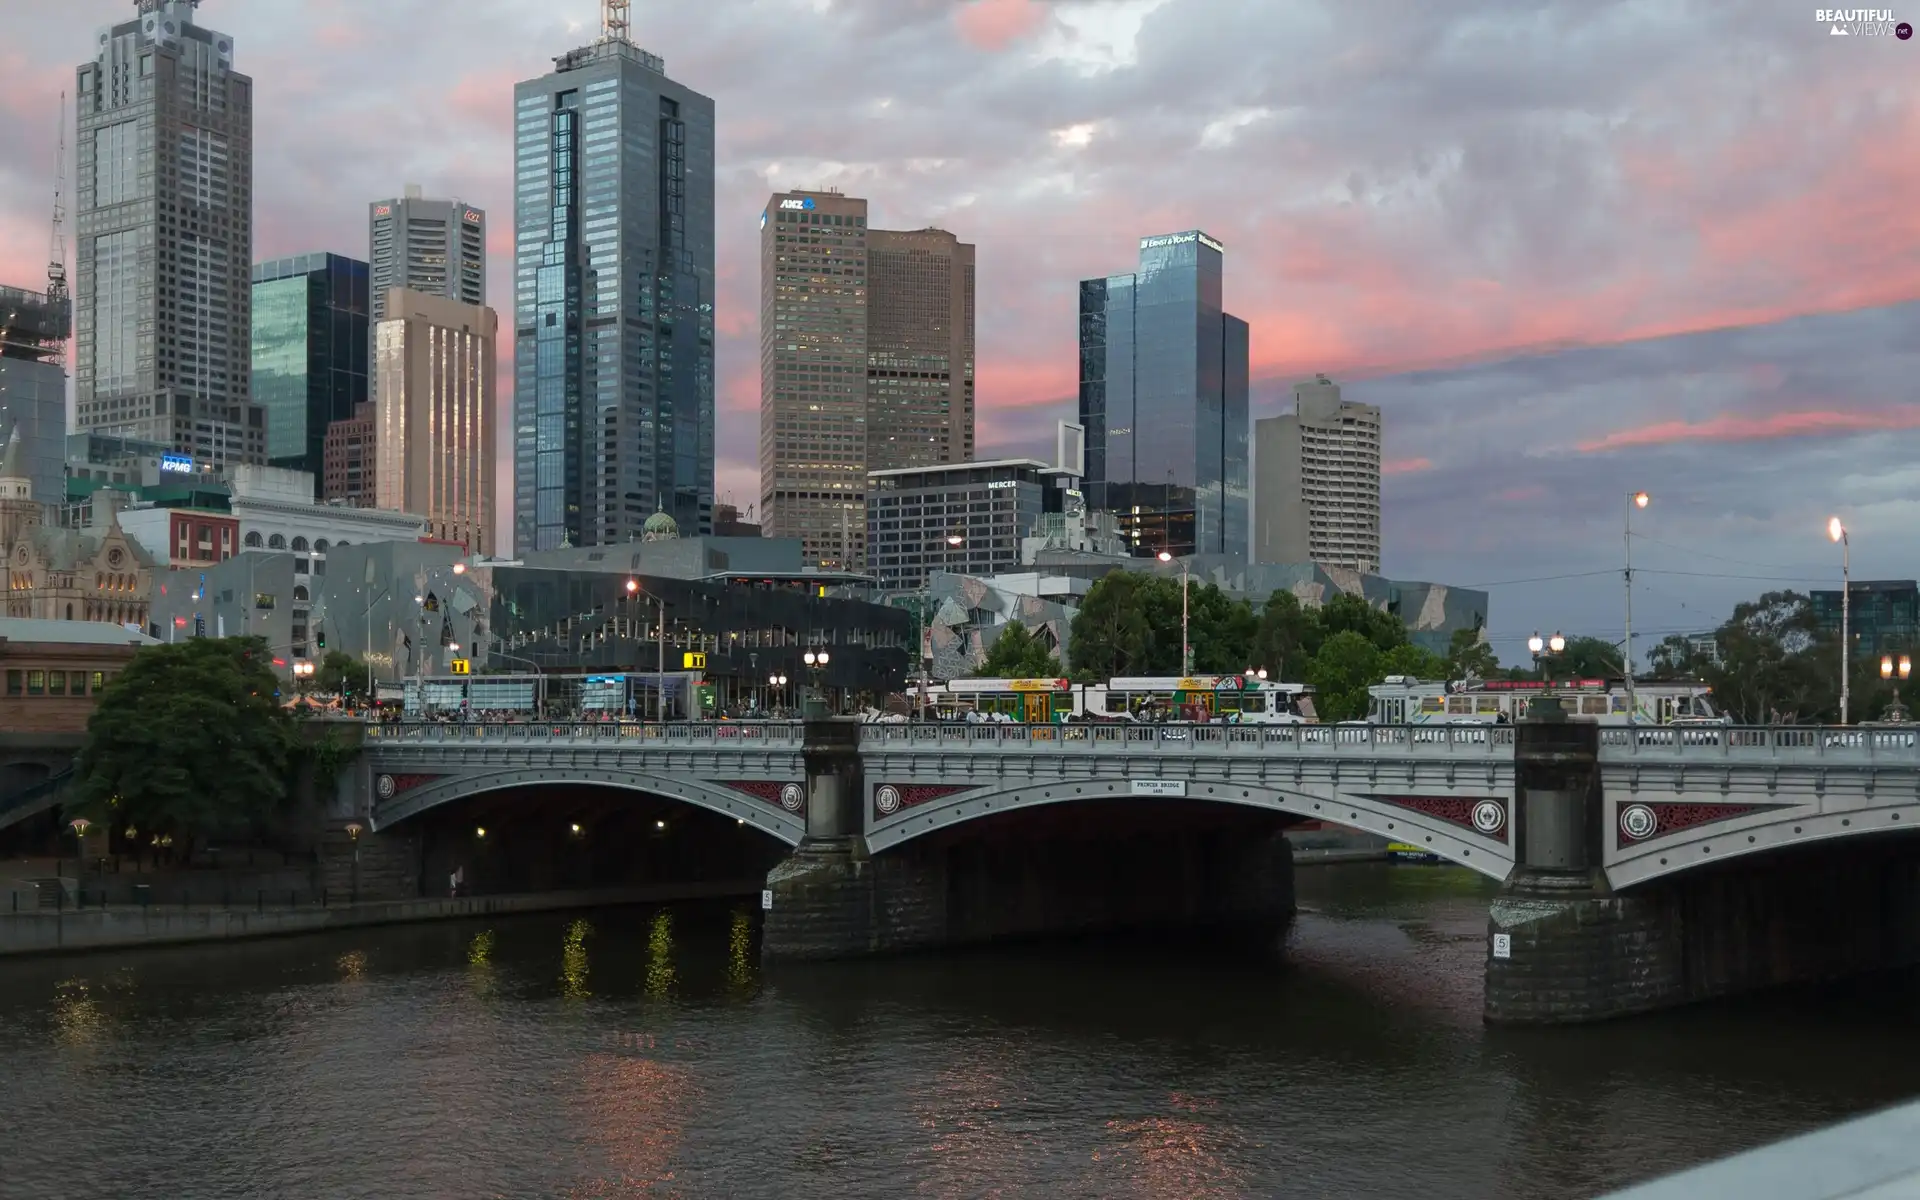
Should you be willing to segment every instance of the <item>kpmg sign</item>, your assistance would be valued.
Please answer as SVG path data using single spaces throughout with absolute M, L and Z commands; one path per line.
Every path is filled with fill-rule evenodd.
M 1196 231 L 1186 233 L 1142 238 L 1140 242 L 1140 249 L 1147 249 L 1191 243 L 1196 241 L 1223 255 L 1225 248 L 1223 244 L 1203 233 Z
M 192 459 L 187 456 L 172 454 L 163 454 L 160 458 L 159 469 L 163 472 L 190 474 L 194 472 L 194 464 Z
M 812 210 L 815 206 L 814 200 L 810 198 L 790 198 L 781 200 L 779 207 L 783 210 Z

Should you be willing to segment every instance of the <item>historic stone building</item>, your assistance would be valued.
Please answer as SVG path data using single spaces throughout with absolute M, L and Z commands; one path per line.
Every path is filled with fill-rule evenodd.
M 34 496 L 17 432 L 0 457 L 0 552 L 4 553 L 6 589 L 5 617 L 89 621 L 148 628 L 152 557 L 119 527 L 116 506 L 95 504 L 95 524 L 77 530 L 47 524 L 44 507 Z

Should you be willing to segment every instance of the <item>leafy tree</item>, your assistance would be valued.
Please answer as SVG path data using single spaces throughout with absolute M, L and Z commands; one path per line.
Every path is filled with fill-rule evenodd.
M 1333 634 L 1327 639 L 1306 669 L 1306 682 L 1315 688 L 1314 705 L 1320 720 L 1329 723 L 1364 718 L 1369 706 L 1368 688 L 1382 679 L 1381 662 L 1383 656 L 1373 642 L 1358 632 L 1348 629 Z
M 1154 637 L 1144 603 L 1143 583 L 1153 582 L 1153 577 L 1117 570 L 1094 582 L 1069 625 L 1075 676 L 1086 681 L 1098 681 L 1121 675 L 1146 674 Z
M 116 824 L 179 831 L 195 837 L 234 832 L 256 825 L 284 800 L 294 741 L 293 720 L 280 701 L 267 647 L 262 638 L 220 638 L 144 647 L 101 692 L 74 770 L 79 811 Z
M 341 651 L 328 651 L 320 662 L 312 678 L 312 690 L 322 693 L 340 695 L 348 704 L 357 705 L 365 702 L 368 671 L 365 662 Z
M 1329 637 L 1344 631 L 1351 631 L 1365 638 L 1380 652 L 1384 653 L 1409 641 L 1406 628 L 1396 615 L 1375 607 L 1362 597 L 1342 592 L 1327 600 L 1319 610 L 1319 623 Z
M 1610 679 L 1625 676 L 1620 652 L 1616 645 L 1605 639 L 1588 636 L 1577 636 L 1567 639 L 1565 651 L 1542 661 L 1542 669 L 1554 679 Z
M 1455 680 L 1473 678 L 1487 679 L 1497 677 L 1501 668 L 1497 657 L 1480 629 L 1461 629 L 1455 631 L 1450 639 L 1448 656 L 1445 665 L 1445 678 Z
M 1647 654 L 1646 671 L 1653 678 L 1665 680 L 1682 680 L 1700 677 L 1714 666 L 1713 656 L 1696 647 L 1688 638 L 1677 635 L 1670 635 L 1654 646 Z
M 1270 679 L 1296 681 L 1302 678 L 1313 651 L 1322 639 L 1319 619 L 1316 611 L 1305 608 L 1293 592 L 1276 589 L 1261 611 L 1251 637 L 1248 657 L 1250 665 L 1268 670 Z
M 1745 723 L 1763 724 L 1778 718 L 1805 721 L 1830 710 L 1837 715 L 1838 651 L 1825 659 L 1829 668 L 1818 670 L 1812 652 L 1819 641 L 1817 620 L 1808 597 L 1792 591 L 1778 591 L 1736 606 L 1731 618 L 1715 633 L 1721 660 L 1704 668 L 1701 676 L 1712 688 L 1717 705 Z
M 1212 583 L 1191 585 L 1189 595 L 1189 620 L 1193 670 L 1205 674 L 1238 674 L 1250 665 L 1253 638 L 1257 623 L 1250 604 L 1242 600 L 1233 600 Z
M 1406 675 L 1425 681 L 1444 681 L 1447 677 L 1447 661 L 1430 651 L 1407 642 L 1380 656 L 1378 667 L 1380 678 L 1372 681 L 1376 683 L 1391 675 Z
M 977 669 L 974 678 L 1057 678 L 1062 674 L 1062 668 L 1058 658 L 1043 641 L 1017 621 L 1010 621 L 991 645 L 984 660 Z

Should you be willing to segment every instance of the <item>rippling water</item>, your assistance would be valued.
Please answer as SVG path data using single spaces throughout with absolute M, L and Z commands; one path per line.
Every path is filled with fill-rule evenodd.
M 1908 977 L 1578 1030 L 1490 1033 L 1479 1022 L 1486 885 L 1454 869 L 1359 866 L 1301 870 L 1302 916 L 1283 951 L 1267 956 L 1123 943 L 1039 947 L 761 971 L 754 912 L 717 905 L 625 910 L 356 932 L 294 940 L 0 964 L 0 1197 L 784 1197 L 1581 1197 L 1920 1092 L 1915 983 Z

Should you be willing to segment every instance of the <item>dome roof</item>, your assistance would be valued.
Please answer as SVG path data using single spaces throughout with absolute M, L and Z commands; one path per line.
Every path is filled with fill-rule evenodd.
M 670 540 L 679 538 L 677 523 L 671 516 L 663 511 L 657 511 L 645 521 L 642 531 L 642 541 Z

